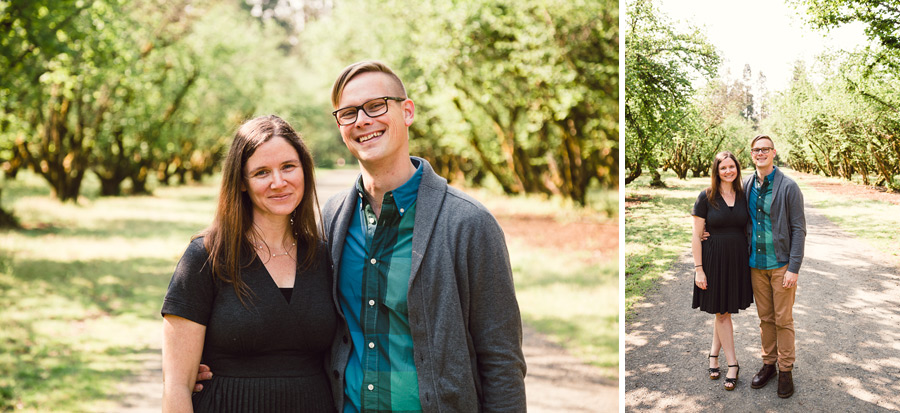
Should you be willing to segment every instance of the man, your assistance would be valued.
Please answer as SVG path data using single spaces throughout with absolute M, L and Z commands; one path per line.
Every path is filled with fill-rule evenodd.
M 332 103 L 343 141 L 361 166 L 361 174 L 352 190 L 332 197 L 322 210 L 326 236 L 330 240 L 339 310 L 347 320 L 348 329 L 336 337 L 332 350 L 334 400 L 340 412 L 422 411 L 526 411 L 524 388 L 525 364 L 521 348 L 522 336 L 521 323 L 504 236 L 494 217 L 480 203 L 448 185 L 423 158 L 410 157 L 408 128 L 414 120 L 415 108 L 399 78 L 382 62 L 362 61 L 344 68 L 332 88 Z
M 768 135 L 758 135 L 751 142 L 751 155 L 756 168 L 755 173 L 744 181 L 744 191 L 747 196 L 751 219 L 748 230 L 750 253 L 751 281 L 760 322 L 763 365 L 759 372 L 752 378 L 751 388 L 758 389 L 764 387 L 775 374 L 777 363 L 778 375 L 777 395 L 782 398 L 790 397 L 794 392 L 792 370 L 795 357 L 795 339 L 792 312 L 799 272 L 803 257 L 806 232 L 806 227 L 802 194 L 797 184 L 774 166 L 775 150 L 773 141 Z
M 448 185 L 423 158 L 410 157 L 408 128 L 414 120 L 415 108 L 399 78 L 382 62 L 362 61 L 344 68 L 331 90 L 334 113 L 345 145 L 359 162 L 362 171 L 353 189 L 330 198 L 323 210 L 326 237 L 330 240 L 339 310 L 347 320 L 348 329 L 337 337 L 332 348 L 333 386 L 336 404 L 342 412 L 425 411 L 526 411 L 524 388 L 525 364 L 521 348 L 522 337 L 521 322 L 503 233 L 493 216 L 480 203 Z

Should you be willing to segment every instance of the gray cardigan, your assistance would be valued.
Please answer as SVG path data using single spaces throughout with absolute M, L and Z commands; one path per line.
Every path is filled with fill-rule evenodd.
M 803 258 L 806 232 L 806 226 L 803 196 L 796 182 L 785 175 L 776 167 L 774 171 L 772 204 L 770 212 L 773 230 L 773 239 L 776 258 L 778 262 L 789 262 L 787 272 L 799 273 Z M 755 174 L 751 174 L 744 182 L 744 192 L 749 196 Z M 752 249 L 752 219 L 747 225 L 748 246 Z M 752 205 L 748 203 L 750 214 L 754 213 Z
M 417 197 L 408 298 L 408 307 L 421 404 L 424 412 L 451 412 L 526 411 L 524 378 L 526 369 L 522 347 L 522 327 L 504 235 L 496 220 L 485 207 L 461 191 L 448 186 L 445 179 L 437 175 L 425 159 L 413 158 L 423 163 L 424 169 Z M 323 216 L 326 237 L 330 241 L 335 277 L 333 294 L 338 311 L 343 316 L 337 297 L 337 279 L 344 242 L 358 197 L 354 187 L 346 192 L 334 196 L 324 205 Z M 345 323 L 334 339 L 330 363 L 333 394 L 339 412 L 343 411 L 344 372 L 352 345 Z

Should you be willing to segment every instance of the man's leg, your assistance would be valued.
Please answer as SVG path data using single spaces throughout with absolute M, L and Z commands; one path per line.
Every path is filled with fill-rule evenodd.
M 762 270 L 751 268 L 751 280 L 755 303 L 760 321 L 760 329 L 762 348 L 762 358 L 764 364 L 775 364 L 777 360 L 776 327 L 775 320 L 774 304 L 772 282 L 771 277 L 772 271 L 768 270 Z
M 794 386 L 792 378 L 792 370 L 795 359 L 795 336 L 792 313 L 792 308 L 795 300 L 796 286 L 789 288 L 782 287 L 787 266 L 772 271 L 772 285 L 774 300 L 774 308 L 777 342 L 779 375 L 777 395 L 781 398 L 789 398 L 794 392 Z
M 763 366 L 750 382 L 753 389 L 763 388 L 776 372 L 775 364 L 777 360 L 776 330 L 775 323 L 774 304 L 771 280 L 771 271 L 751 268 L 751 280 L 755 302 L 760 322 L 760 331 L 761 337 Z
M 777 358 L 780 371 L 791 371 L 795 360 L 795 334 L 793 322 L 792 311 L 795 299 L 796 290 L 796 286 L 789 288 L 783 288 L 783 279 L 787 270 L 787 266 L 772 271 L 772 283 L 774 311 L 774 319 L 776 331 L 777 343 Z

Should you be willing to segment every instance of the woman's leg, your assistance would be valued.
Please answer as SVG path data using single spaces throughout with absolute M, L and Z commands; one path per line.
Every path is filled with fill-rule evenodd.
M 719 356 L 721 347 L 722 347 L 721 342 L 718 336 L 718 323 L 714 322 L 714 326 L 713 337 L 710 350 L 709 355 L 714 356 Z M 719 362 L 717 357 L 709 357 L 709 368 L 719 368 Z M 711 372 L 711 377 L 714 376 L 718 377 L 718 373 Z
M 736 366 L 738 364 L 734 345 L 733 328 L 731 313 L 724 313 L 722 314 L 716 314 L 716 332 L 727 360 L 727 365 L 732 365 Z M 738 367 L 729 367 L 725 378 L 736 378 L 738 373 Z

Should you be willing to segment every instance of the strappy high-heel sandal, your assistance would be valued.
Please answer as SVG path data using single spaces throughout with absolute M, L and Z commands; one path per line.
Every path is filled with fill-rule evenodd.
M 734 378 L 728 378 L 726 374 L 725 381 L 723 385 L 724 389 L 728 391 L 732 391 L 735 389 L 739 374 L 740 366 L 736 364 L 737 365 L 728 365 L 729 368 L 733 367 L 737 367 L 736 374 Z
M 718 380 L 720 377 L 720 370 L 719 366 L 714 368 L 711 367 L 707 370 L 709 370 L 709 376 L 710 380 Z M 718 355 L 710 355 L 712 354 L 708 355 L 708 359 L 713 358 L 718 358 Z

